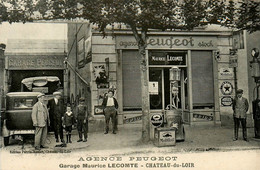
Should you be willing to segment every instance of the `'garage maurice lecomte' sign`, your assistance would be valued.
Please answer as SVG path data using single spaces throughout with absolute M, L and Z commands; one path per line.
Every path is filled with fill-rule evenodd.
M 182 52 L 151 52 L 149 55 L 149 64 L 152 65 L 173 65 L 186 66 L 186 53 Z

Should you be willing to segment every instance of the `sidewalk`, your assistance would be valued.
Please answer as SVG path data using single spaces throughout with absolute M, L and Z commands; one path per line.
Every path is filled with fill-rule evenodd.
M 142 143 L 141 136 L 142 124 L 125 124 L 119 126 L 118 129 L 119 129 L 117 134 L 112 134 L 111 130 L 107 136 L 102 132 L 89 133 L 89 137 L 87 142 L 76 142 L 78 139 L 78 135 L 76 129 L 72 132 L 72 143 L 67 144 L 67 147 L 55 147 L 55 145 L 60 144 L 55 142 L 54 134 L 48 134 L 47 145 L 50 149 L 57 150 L 64 149 L 72 151 L 72 152 L 83 151 L 99 152 L 105 150 L 109 150 L 117 152 L 129 152 L 153 152 L 153 151 L 165 153 L 170 152 L 189 152 L 212 151 L 219 151 L 242 150 L 251 150 L 260 149 L 260 141 L 255 139 L 254 138 L 254 128 L 247 128 L 249 142 L 243 141 L 241 127 L 239 133 L 239 141 L 233 141 L 233 128 L 217 127 L 197 126 L 193 127 L 185 125 L 186 136 L 186 140 L 183 142 L 177 142 L 176 146 L 164 147 L 156 147 L 152 141 L 147 144 Z M 1 149 L 6 150 L 15 150 L 20 149 L 29 150 L 33 150 L 33 139 L 26 140 L 24 146 L 21 144 L 22 142 L 16 139 L 11 139 L 10 145 L 4 148 L 1 140 Z

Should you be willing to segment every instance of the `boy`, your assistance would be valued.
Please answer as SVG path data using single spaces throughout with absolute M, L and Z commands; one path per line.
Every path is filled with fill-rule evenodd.
M 66 143 L 72 143 L 71 138 L 72 125 L 74 124 L 74 116 L 71 110 L 71 106 L 68 104 L 67 106 L 67 110 L 64 116 L 63 123 L 63 127 L 65 128 L 66 134 Z
M 79 135 L 79 140 L 76 142 L 79 142 L 84 141 L 82 142 L 87 142 L 88 132 L 88 109 L 86 105 L 85 104 L 85 100 L 82 96 L 79 100 L 79 104 L 76 108 L 76 115 L 77 113 L 76 117 L 77 127 Z M 84 140 L 82 140 L 82 130 L 83 132 Z

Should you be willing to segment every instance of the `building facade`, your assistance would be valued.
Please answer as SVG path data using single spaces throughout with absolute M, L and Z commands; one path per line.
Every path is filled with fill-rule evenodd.
M 149 91 L 150 113 L 161 113 L 168 109 L 172 101 L 176 108 L 182 110 L 183 121 L 192 125 L 198 124 L 227 125 L 233 122 L 232 100 L 235 95 L 235 89 L 240 88 L 244 89 L 244 96 L 249 98 L 248 79 L 248 64 L 247 50 L 244 44 L 245 34 L 239 34 L 238 38 L 234 38 L 234 32 L 228 29 L 207 27 L 189 31 L 178 31 L 170 32 L 151 31 L 148 35 L 146 54 L 149 72 L 147 78 L 149 81 Z M 79 30 L 74 28 L 75 24 L 68 27 L 68 48 L 71 48 L 75 38 L 70 38 L 77 35 L 77 39 L 71 51 L 75 50 L 76 59 L 68 55 L 69 60 L 78 69 L 77 73 L 88 83 L 82 86 L 80 83 L 75 83 L 78 89 L 89 87 L 88 95 L 84 96 L 93 103 L 89 104 L 91 112 L 96 119 L 104 119 L 102 112 L 101 105 L 103 97 L 110 87 L 116 91 L 115 95 L 119 102 L 118 117 L 118 123 L 121 124 L 140 119 L 128 119 L 141 115 L 142 101 L 141 91 L 140 62 L 140 58 L 136 41 L 131 32 L 126 29 L 108 32 L 106 38 L 99 32 L 94 30 L 86 23 L 86 28 L 91 30 L 91 33 L 85 29 Z M 180 80 L 177 85 L 177 90 L 171 89 L 170 73 L 170 69 L 177 66 L 180 70 Z M 73 96 L 82 96 L 84 92 L 74 89 L 70 84 L 70 90 Z M 82 58 L 80 45 L 84 47 L 85 55 L 85 59 Z M 88 61 L 81 69 L 79 66 L 81 60 Z M 241 46 L 235 45 L 238 40 Z M 91 59 L 88 58 L 87 54 L 91 54 Z M 91 44 L 85 44 L 91 41 Z

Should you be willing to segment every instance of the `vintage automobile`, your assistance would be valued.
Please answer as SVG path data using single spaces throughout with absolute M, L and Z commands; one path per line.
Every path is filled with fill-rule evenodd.
M 31 116 L 32 110 L 33 105 L 37 102 L 37 95 L 41 94 L 39 92 L 9 92 L 11 93 L 7 93 L 6 98 L 6 112 L 5 110 L 2 132 L 4 139 L 4 144 L 6 147 L 9 143 L 9 140 L 10 136 L 19 135 L 34 134 L 34 129 Z
M 45 95 L 50 95 L 54 92 L 61 88 L 60 86 L 61 84 L 60 79 L 56 76 L 41 76 L 37 77 L 32 77 L 26 78 L 21 81 L 21 91 L 26 91 L 41 92 L 47 94 Z M 25 86 L 26 88 L 23 87 Z

